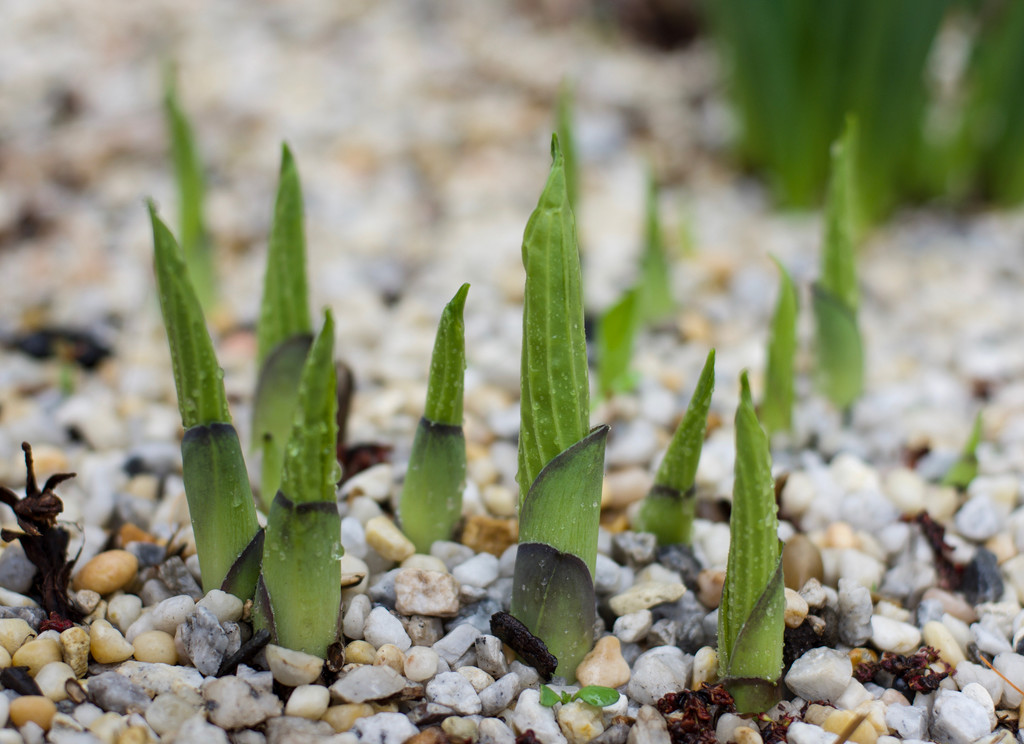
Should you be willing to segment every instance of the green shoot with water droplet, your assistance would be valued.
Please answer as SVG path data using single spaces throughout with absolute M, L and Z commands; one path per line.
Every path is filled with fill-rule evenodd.
M 797 318 L 799 303 L 795 285 L 784 265 L 773 256 L 780 275 L 779 291 L 771 326 L 771 332 L 768 344 L 765 378 L 765 392 L 760 411 L 761 421 L 769 437 L 776 432 L 789 430 L 792 425 L 792 411 L 794 402 L 795 362 L 797 343 Z

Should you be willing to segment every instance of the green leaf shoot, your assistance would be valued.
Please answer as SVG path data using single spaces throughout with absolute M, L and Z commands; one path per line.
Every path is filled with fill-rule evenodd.
M 978 461 L 976 450 L 981 440 L 983 429 L 982 413 L 979 411 L 975 418 L 971 432 L 958 460 L 948 469 L 942 480 L 943 485 L 952 486 L 964 491 L 978 474 Z
M 797 319 L 799 300 L 793 280 L 783 264 L 772 255 L 779 272 L 780 279 L 778 296 L 772 320 L 767 352 L 767 363 L 765 375 L 765 391 L 760 411 L 761 421 L 769 436 L 778 431 L 788 431 L 792 424 L 792 411 L 794 402 L 795 360 L 797 345 Z
M 312 321 L 310 316 L 306 272 L 306 244 L 304 228 L 302 191 L 298 171 L 292 154 L 287 145 L 282 145 L 279 181 L 271 230 L 258 329 L 258 363 L 262 366 L 273 351 L 283 342 L 295 336 L 312 336 Z
M 571 209 L 575 212 L 578 208 L 579 189 L 578 162 L 575 141 L 573 122 L 573 92 L 572 85 L 564 79 L 559 89 L 556 112 L 556 131 L 564 155 L 566 188 Z
M 541 705 L 548 707 L 553 707 L 554 705 L 565 701 L 565 694 L 560 695 L 547 685 L 541 685 L 539 701 Z
M 863 370 L 864 366 L 862 342 L 855 313 L 828 291 L 815 284 L 812 288 L 812 305 L 816 323 L 816 341 L 817 363 L 816 379 L 818 389 L 840 410 L 848 410 L 860 395 L 863 389 Z
M 856 145 L 856 123 L 851 120 L 847 124 L 842 136 L 833 146 L 831 158 L 831 175 L 825 211 L 826 229 L 823 248 L 821 274 L 819 282 L 823 288 L 835 296 L 845 305 L 855 311 L 859 304 L 859 293 L 855 263 L 856 209 L 856 184 L 854 166 L 854 149 Z
M 560 453 L 585 437 L 589 428 L 589 386 L 584 325 L 581 272 L 574 217 L 569 203 L 564 157 L 556 135 L 552 139 L 552 164 L 548 180 L 524 232 L 522 254 L 526 275 L 521 366 L 521 422 L 518 448 L 518 474 L 521 508 L 531 486 L 544 466 Z
M 465 339 L 463 311 L 469 285 L 464 283 L 444 310 L 438 328 L 429 373 L 426 406 L 415 435 L 399 506 L 399 516 L 403 531 L 421 553 L 427 553 L 435 540 L 449 540 L 462 512 L 462 492 L 465 485 L 466 467 L 466 448 L 462 428 L 465 358 Z
M 715 349 L 709 353 L 686 411 L 670 442 L 656 475 L 653 486 L 641 506 L 634 523 L 634 529 L 655 534 L 660 545 L 690 543 L 695 509 L 695 479 L 707 427 L 707 420 L 714 389 Z
M 638 380 L 638 374 L 630 369 L 638 321 L 638 292 L 634 288 L 625 292 L 601 317 L 598 323 L 596 336 L 597 356 L 598 388 L 602 396 L 609 397 L 614 394 L 627 392 L 634 388 Z
M 718 642 L 720 668 L 727 687 L 733 695 L 739 712 L 762 712 L 775 703 L 777 682 L 781 673 L 784 623 L 784 597 L 781 570 L 781 552 L 777 533 L 778 525 L 768 440 L 757 419 L 751 397 L 746 372 L 741 375 L 741 396 L 735 419 L 736 451 L 733 503 L 730 525 L 730 544 L 725 584 L 719 614 Z
M 620 696 L 619 692 L 615 689 L 604 686 L 596 685 L 588 685 L 583 687 L 573 695 L 573 699 L 578 699 L 591 705 L 602 708 L 615 703 L 619 700 Z
M 657 322 L 671 314 L 674 308 L 674 304 L 670 282 L 671 272 L 667 258 L 660 218 L 659 203 L 659 189 L 653 173 L 649 173 L 647 182 L 645 218 L 645 237 L 636 292 L 638 296 L 638 315 L 641 323 Z
M 203 424 L 229 423 L 231 419 L 223 384 L 223 372 L 217 362 L 211 338 L 207 329 L 199 299 L 193 287 L 181 250 L 170 231 L 157 215 L 154 204 L 150 202 L 149 209 L 154 239 L 155 268 L 160 304 L 169 343 L 179 408 L 184 429 Z
M 216 282 L 212 248 L 206 228 L 204 213 L 205 187 L 202 166 L 192 128 L 179 102 L 173 71 L 169 65 L 164 74 L 164 113 L 169 134 L 171 155 L 179 197 L 180 225 L 181 244 L 188 269 L 198 297 L 203 307 L 207 309 L 213 305 L 216 293 Z

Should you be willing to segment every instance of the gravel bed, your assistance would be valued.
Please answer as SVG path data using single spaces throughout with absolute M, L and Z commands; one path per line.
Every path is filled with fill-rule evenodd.
M 738 374 L 748 368 L 757 397 L 777 276 L 768 254 L 779 256 L 805 291 L 817 272 L 820 215 L 778 215 L 759 188 L 728 168 L 721 149 L 729 130 L 711 50 L 702 41 L 680 52 L 656 53 L 579 23 L 558 23 L 521 3 L 329 2 L 110 5 L 88 0 L 64 7 L 14 1 L 0 26 L 0 262 L 6 295 L 0 309 L 0 482 L 19 492 L 26 482 L 20 442 L 32 442 L 38 476 L 77 472 L 59 487 L 72 537 L 74 599 L 89 615 L 78 627 L 51 630 L 30 591 L 34 568 L 16 542 L 0 551 L 0 668 L 27 666 L 31 676 L 0 674 L 0 742 L 289 742 L 509 744 L 534 738 L 544 744 L 684 742 L 679 712 L 656 707 L 665 695 L 716 680 L 715 619 L 726 565 Z M 772 451 L 780 484 L 780 535 L 821 556 L 786 567 L 814 577 L 787 592 L 786 696 L 770 716 L 788 729 L 722 712 L 713 727 L 719 742 L 830 744 L 862 713 L 867 715 L 849 738 L 858 744 L 1010 742 L 1017 734 L 1024 684 L 1024 260 L 1024 213 L 905 212 L 874 233 L 860 256 L 868 390 L 845 422 L 809 389 L 810 356 L 803 350 L 795 431 Z M 338 320 L 336 347 L 357 377 L 348 441 L 389 444 L 392 458 L 356 475 L 341 488 L 345 654 L 326 671 L 321 660 L 272 646 L 252 652 L 247 605 L 223 592 L 201 593 L 180 472 L 180 421 L 154 287 L 144 196 L 153 196 L 171 218 L 175 205 L 160 110 L 160 60 L 172 54 L 209 168 L 209 220 L 219 251 L 223 304 L 211 319 L 236 424 L 247 452 L 255 350 L 254 333 L 280 141 L 292 145 L 304 183 L 313 305 L 331 305 Z M 513 659 L 488 627 L 491 613 L 508 609 L 514 558 L 523 228 L 546 176 L 553 105 L 562 76 L 576 80 L 578 141 L 583 171 L 580 223 L 587 301 L 594 314 L 612 302 L 636 274 L 647 162 L 664 178 L 663 212 L 671 244 L 686 229 L 694 249 L 672 265 L 678 313 L 638 342 L 639 387 L 595 407 L 593 422 L 611 424 L 596 577 L 599 641 L 579 671 L 580 682 L 619 688 L 617 704 L 540 706 L 537 671 Z M 389 521 L 423 402 L 430 349 L 440 308 L 463 281 L 469 281 L 465 410 L 469 461 L 463 536 L 419 556 Z M 691 548 L 661 548 L 628 528 L 711 347 L 718 349 L 713 421 L 697 476 L 702 505 Z M 25 354 L 44 328 L 74 329 L 111 353 L 92 368 Z M 964 493 L 939 485 L 981 409 L 985 417 L 978 476 Z M 872 675 L 854 664 L 887 652 L 903 656 Z M 920 678 L 946 664 L 957 672 L 932 685 Z M 799 331 L 806 351 L 813 330 L 804 311 Z M 947 549 L 937 551 L 934 525 L 944 526 Z M 17 528 L 12 511 L 0 506 L 4 529 Z M 915 655 L 924 644 L 936 649 L 937 661 Z

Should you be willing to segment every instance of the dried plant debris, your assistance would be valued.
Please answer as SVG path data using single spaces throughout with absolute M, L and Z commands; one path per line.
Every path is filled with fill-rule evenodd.
M 863 683 L 871 681 L 904 693 L 913 692 L 930 693 L 938 689 L 939 683 L 953 673 L 952 667 L 941 661 L 938 652 L 929 646 L 925 646 L 913 654 L 905 655 L 885 652 L 880 660 L 863 662 L 854 668 L 854 675 L 857 680 Z M 943 668 L 942 672 L 937 670 L 932 666 L 939 662 Z
M 945 542 L 945 527 L 933 520 L 927 512 L 923 511 L 914 516 L 902 518 L 906 521 L 916 523 L 929 543 L 935 556 L 939 588 L 955 591 L 961 587 L 964 566 L 954 563 L 951 557 L 954 548 Z
M 703 683 L 698 690 L 684 690 L 666 695 L 659 700 L 656 707 L 667 719 L 669 735 L 673 744 L 713 744 L 717 742 L 715 731 L 719 717 L 725 713 L 735 713 L 736 709 L 732 695 L 720 684 L 710 686 Z
M 55 357 L 64 360 L 73 362 L 86 369 L 94 369 L 112 353 L 110 347 L 90 332 L 71 328 L 51 327 L 20 333 L 7 341 L 8 346 L 37 359 L 47 359 Z
M 504 611 L 500 611 L 493 614 L 490 621 L 491 632 L 523 658 L 527 663 L 534 667 L 545 681 L 550 680 L 557 666 L 557 658 L 550 653 L 545 643 L 539 638 L 533 635 L 525 625 L 515 617 Z
M 70 536 L 65 528 L 57 524 L 57 517 L 63 510 L 63 503 L 54 491 L 57 485 L 75 476 L 74 472 L 50 475 L 40 491 L 35 477 L 31 447 L 27 442 L 22 444 L 27 470 L 25 495 L 22 499 L 10 489 L 0 486 L 0 500 L 14 510 L 21 532 L 4 529 L 0 535 L 5 542 L 19 540 L 27 557 L 37 568 L 32 587 L 32 593 L 40 598 L 40 603 L 49 616 L 49 621 L 55 629 L 65 627 L 64 622 L 81 620 L 83 615 L 70 599 L 68 592 L 70 576 L 76 559 L 68 559 L 67 552 Z

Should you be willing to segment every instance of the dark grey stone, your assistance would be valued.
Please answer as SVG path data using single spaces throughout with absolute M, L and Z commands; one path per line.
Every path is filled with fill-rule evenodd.
M 125 547 L 126 550 L 136 556 L 139 562 L 140 568 L 157 566 L 166 558 L 166 549 L 159 544 L 147 542 L 136 541 L 128 543 Z
M 674 646 L 678 643 L 681 628 L 678 621 L 664 618 L 655 622 L 649 630 L 646 640 L 650 646 L 659 646 L 663 645 Z
M 614 535 L 612 539 L 612 558 L 621 564 L 637 570 L 653 562 L 657 545 L 656 538 L 652 533 L 638 533 L 630 531 L 626 531 Z
M 199 606 L 193 615 L 188 618 L 179 627 L 178 632 L 186 652 L 196 668 L 204 675 L 216 675 L 225 657 L 230 653 L 229 648 L 231 639 L 214 614 L 205 607 Z M 236 632 L 235 639 L 240 641 L 240 634 Z
M 163 562 L 158 569 L 159 577 L 172 592 L 172 596 L 184 594 L 197 601 L 205 595 L 181 558 L 175 555 Z
M 26 556 L 22 547 L 19 542 L 13 542 L 5 548 L 0 556 L 0 586 L 15 592 L 23 594 L 30 590 L 36 571 L 36 567 Z
M 1004 586 L 996 556 L 986 548 L 979 547 L 965 569 L 962 577 L 961 588 L 968 602 L 976 605 L 981 603 L 997 601 L 1003 595 Z
M 383 574 L 374 582 L 368 587 L 368 594 L 375 605 L 381 605 L 390 609 L 395 609 L 396 597 L 395 581 L 398 573 L 401 569 L 396 568 L 388 571 Z
M 689 588 L 695 587 L 698 575 L 704 567 L 695 556 L 691 546 L 680 544 L 673 544 L 659 547 L 656 552 L 657 562 L 670 569 L 677 572 L 682 576 L 683 582 Z

